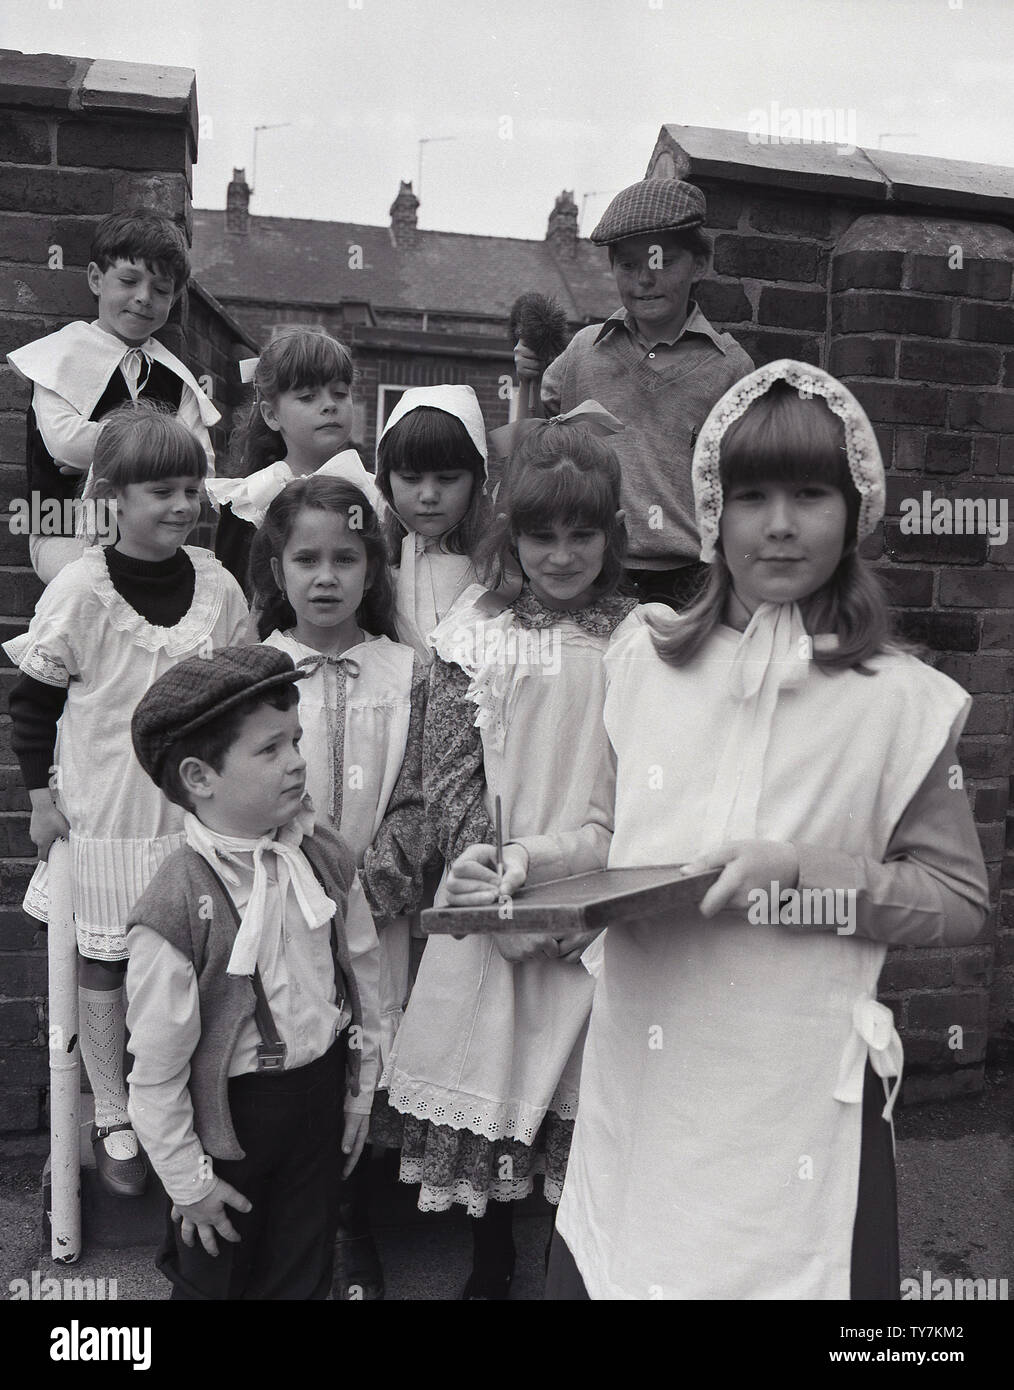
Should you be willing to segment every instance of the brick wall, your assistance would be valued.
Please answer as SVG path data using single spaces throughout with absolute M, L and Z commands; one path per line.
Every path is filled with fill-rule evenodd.
M 990 875 L 992 909 L 986 931 L 975 944 L 958 949 L 891 950 L 881 981 L 882 995 L 895 1011 L 906 1048 L 906 1101 L 973 1092 L 981 1088 L 986 1050 L 1009 1056 L 1014 1043 L 1014 810 L 1010 798 L 1014 624 L 1014 540 L 991 546 L 984 534 L 905 534 L 900 521 L 906 499 L 979 499 L 1009 505 L 1014 496 L 1014 176 L 1010 171 L 857 151 L 844 162 L 832 145 L 752 145 L 744 134 L 674 127 L 662 128 L 648 167 L 649 174 L 688 177 L 707 193 L 714 269 L 698 295 L 706 314 L 734 334 L 759 364 L 784 356 L 810 361 L 843 378 L 865 406 L 877 430 L 889 476 L 886 525 L 865 545 L 890 593 L 901 630 L 927 648 L 927 660 L 959 681 L 975 698 L 961 747 L 964 778 Z
M 185 69 L 145 67 L 85 59 L 4 52 L 0 54 L 0 511 L 6 512 L 10 498 L 24 495 L 24 435 L 30 391 L 2 362 L 2 354 L 73 319 L 95 316 L 84 273 L 94 226 L 104 214 L 138 205 L 162 209 L 191 233 L 191 164 L 196 152 L 195 74 Z M 45 936 L 19 908 L 36 857 L 27 833 L 28 801 L 11 750 L 6 697 L 15 676 L 6 657 L 0 655 L 0 1131 L 32 1130 L 44 1123 L 47 1080 Z M 196 286 L 177 305 L 160 338 L 200 376 L 211 374 L 216 402 L 228 418 L 239 386 L 233 359 L 253 352 L 255 344 Z M 42 588 L 28 566 L 27 539 L 0 525 L 0 641 L 25 629 Z M 216 432 L 216 446 L 224 441 L 229 418 Z
M 356 329 L 347 337 L 355 357 L 357 376 L 356 393 L 365 404 L 364 459 L 372 468 L 377 434 L 383 422 L 378 420 L 378 388 L 381 384 L 411 387 L 441 384 L 468 384 L 474 388 L 488 431 L 507 422 L 508 401 L 500 395 L 500 379 L 513 373 L 513 354 L 505 339 L 503 346 L 477 345 L 474 340 L 455 335 L 436 353 L 431 340 L 417 353 L 404 346 L 385 346 L 381 330 Z

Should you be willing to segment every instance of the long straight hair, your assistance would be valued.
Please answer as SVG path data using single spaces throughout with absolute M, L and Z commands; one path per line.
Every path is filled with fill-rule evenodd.
M 805 626 L 810 634 L 833 633 L 838 637 L 837 647 L 813 650 L 812 660 L 826 671 L 853 669 L 872 675 L 865 662 L 886 650 L 913 650 L 893 633 L 886 597 L 876 574 L 856 550 L 860 498 L 848 468 L 843 423 L 818 396 L 805 400 L 786 382 L 777 382 L 730 426 L 722 439 L 719 464 L 723 496 L 735 487 L 761 482 L 793 485 L 812 481 L 835 487 L 844 495 L 847 511 L 844 549 L 835 571 L 817 591 L 798 601 Z M 688 663 L 723 619 L 732 587 L 732 578 L 719 541 L 704 590 L 680 616 L 648 619 L 659 658 L 676 667 Z
M 390 561 L 396 568 L 400 563 L 401 543 L 408 530 L 395 513 L 390 473 L 414 473 L 468 470 L 472 476 L 472 490 L 468 508 L 462 519 L 440 539 L 450 553 L 473 556 L 490 523 L 491 506 L 483 491 L 485 477 L 484 462 L 462 421 L 444 410 L 420 405 L 401 418 L 380 440 L 377 452 L 376 483 L 390 507 L 381 523 Z
M 312 474 L 291 481 L 273 500 L 252 542 L 249 572 L 259 635 L 262 639 L 276 629 L 282 632 L 296 624 L 296 614 L 276 580 L 271 565 L 272 558 L 281 566 L 283 553 L 299 515 L 306 510 L 330 511 L 350 525 L 352 516 L 357 520 L 353 533 L 362 539 L 367 555 L 367 579 L 362 601 L 356 615 L 360 626 L 368 633 L 398 640 L 393 617 L 393 594 L 384 545 L 376 515 L 364 494 L 350 482 L 332 476 Z
M 280 432 L 271 428 L 264 419 L 260 407 L 263 401 L 275 408 L 281 394 L 288 391 L 325 386 L 335 380 L 353 386 L 355 371 L 350 353 L 344 345 L 316 325 L 294 327 L 276 336 L 261 353 L 254 377 L 254 398 L 242 414 L 230 441 L 228 476 L 245 477 L 285 457 L 286 445 Z
M 619 587 L 627 544 L 626 527 L 617 516 L 620 506 L 620 466 L 612 447 L 580 425 L 547 423 L 529 435 L 512 458 L 498 496 L 495 520 L 478 552 L 477 567 L 490 588 L 500 587 L 516 560 L 518 537 L 555 525 L 585 527 L 605 532 L 606 541 L 602 568 L 595 585 L 596 598 L 606 597 Z

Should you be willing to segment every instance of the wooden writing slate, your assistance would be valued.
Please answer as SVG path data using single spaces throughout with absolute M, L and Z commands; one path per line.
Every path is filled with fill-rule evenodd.
M 675 865 L 652 867 L 620 868 L 594 871 L 521 889 L 510 902 L 510 915 L 497 904 L 473 907 L 434 907 L 421 913 L 422 926 L 427 934 L 465 934 L 514 931 L 557 935 L 610 928 L 630 922 L 644 923 L 654 918 L 669 919 L 676 913 L 695 910 L 709 887 L 718 879 L 720 870 L 687 877 Z

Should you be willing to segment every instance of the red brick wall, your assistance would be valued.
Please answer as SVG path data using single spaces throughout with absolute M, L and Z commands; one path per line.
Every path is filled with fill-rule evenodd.
M 24 436 L 30 391 L 1 360 L 3 354 L 76 318 L 93 318 L 94 306 L 84 275 L 93 228 L 104 214 L 138 205 L 161 209 L 190 230 L 190 175 L 196 115 L 193 74 L 182 70 L 129 67 L 47 55 L 0 55 L 0 512 L 7 512 L 10 498 L 24 495 Z M 15 675 L 7 658 L 0 654 L 0 1132 L 36 1129 L 44 1120 L 48 1077 L 45 936 L 19 908 L 36 856 L 28 835 L 28 801 L 10 746 L 7 694 Z M 196 291 L 184 296 L 160 336 L 199 376 L 212 374 L 218 406 L 228 415 L 238 387 L 232 360 L 251 351 L 231 324 Z M 42 588 L 29 567 L 27 539 L 0 525 L 0 641 L 25 629 Z M 216 445 L 223 443 L 229 419 L 216 432 Z M 59 247 L 63 268 L 49 267 Z M 104 84 L 111 82 L 118 89 L 106 95 Z
M 833 152 L 828 149 L 826 191 L 819 191 L 820 178 L 775 173 L 741 141 L 734 155 L 707 157 L 708 137 L 728 151 L 728 132 L 690 131 L 689 155 L 664 128 L 648 168 L 666 176 L 677 170 L 707 194 L 714 267 L 698 296 L 707 315 L 734 334 L 759 364 L 782 356 L 812 361 L 846 380 L 875 422 L 889 476 L 886 525 L 865 547 L 887 585 L 902 632 L 925 645 L 927 660 L 960 682 L 974 698 L 961 749 L 965 791 L 971 802 L 990 876 L 992 908 L 986 930 L 975 944 L 963 948 L 891 950 L 881 981 L 882 996 L 895 1011 L 906 1049 L 906 1101 L 980 1090 L 987 1048 L 1008 1057 L 1014 1044 L 1014 808 L 1011 803 L 1012 678 L 1014 669 L 1014 541 L 991 547 L 984 535 L 902 535 L 901 502 L 923 496 L 1014 501 L 1014 310 L 1012 299 L 1014 199 L 1000 226 L 995 205 L 976 216 L 907 203 L 883 213 L 860 190 L 843 196 Z M 810 146 L 797 165 L 817 165 Z

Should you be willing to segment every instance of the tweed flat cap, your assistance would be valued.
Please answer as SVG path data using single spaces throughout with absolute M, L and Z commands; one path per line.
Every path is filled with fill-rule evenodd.
M 703 193 L 693 185 L 677 179 L 645 179 L 619 192 L 610 203 L 590 238 L 594 243 L 602 245 L 613 243 L 625 238 L 654 232 L 687 230 L 701 226 L 706 217 L 706 201 Z
M 288 655 L 272 647 L 255 645 L 219 649 L 210 658 L 190 657 L 164 672 L 152 685 L 135 708 L 131 723 L 132 741 L 137 758 L 154 783 L 160 785 L 166 757 L 174 743 L 255 694 L 302 679 L 308 672 L 297 669 Z

